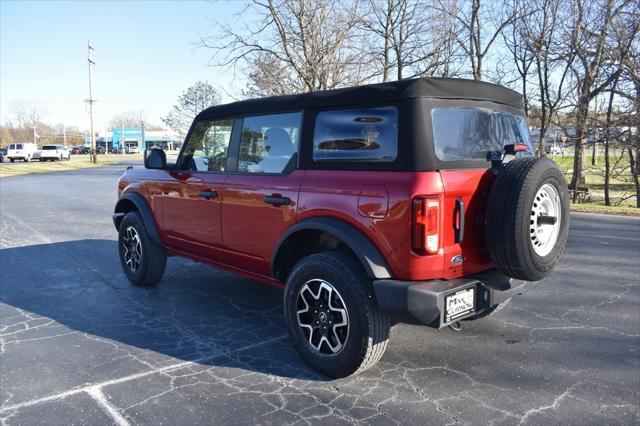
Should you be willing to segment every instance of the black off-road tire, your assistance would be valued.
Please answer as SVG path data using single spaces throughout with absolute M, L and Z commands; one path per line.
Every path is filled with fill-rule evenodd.
M 284 294 L 284 313 L 288 332 L 293 343 L 303 359 L 319 372 L 332 377 L 344 377 L 361 372 L 376 364 L 383 355 L 388 343 L 390 328 L 390 318 L 378 309 L 375 299 L 371 281 L 366 275 L 361 265 L 349 253 L 333 251 L 314 254 L 304 258 L 297 263 L 288 277 Z M 349 329 L 348 336 L 341 350 L 334 354 L 321 353 L 312 346 L 303 328 L 298 325 L 297 302 L 299 292 L 308 281 L 319 279 L 325 281 L 335 288 L 342 298 L 348 313 Z
M 135 285 L 142 286 L 150 286 L 155 284 L 162 279 L 166 266 L 166 251 L 164 247 L 153 242 L 150 237 L 138 212 L 130 212 L 125 215 L 120 224 L 119 229 L 118 247 L 120 260 L 123 271 L 128 279 Z M 139 237 L 142 248 L 142 255 L 140 259 L 139 266 L 135 271 L 130 268 L 125 259 L 125 248 L 123 244 L 128 227 L 133 228 Z
M 545 158 L 527 157 L 512 160 L 499 170 L 488 200 L 486 215 L 485 234 L 489 255 L 500 271 L 506 275 L 520 280 L 537 281 L 546 277 L 556 265 L 565 248 L 569 226 L 569 200 L 568 189 L 562 174 L 554 162 Z M 546 255 L 539 255 L 534 247 L 535 241 L 535 231 L 529 228 L 537 222 L 532 216 L 540 201 L 536 196 L 544 185 L 548 185 L 557 192 L 560 211 L 556 219 L 560 221 L 557 236 L 553 245 L 549 244 L 550 250 Z

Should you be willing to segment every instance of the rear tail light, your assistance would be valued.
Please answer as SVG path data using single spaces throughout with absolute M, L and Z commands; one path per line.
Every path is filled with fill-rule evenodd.
M 415 252 L 421 254 L 434 254 L 438 252 L 439 246 L 439 229 L 440 201 L 437 196 L 420 196 L 413 199 L 412 247 Z

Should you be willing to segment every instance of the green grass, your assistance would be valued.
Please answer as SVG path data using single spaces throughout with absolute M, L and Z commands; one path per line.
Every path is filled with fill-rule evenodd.
M 607 214 L 613 214 L 631 216 L 640 216 L 640 209 L 638 208 L 625 205 L 623 206 L 607 206 L 598 204 L 590 203 L 571 203 L 570 207 L 571 211 L 580 212 L 592 213 Z
M 630 170 L 628 157 L 612 154 L 610 157 L 611 168 L 610 179 L 610 200 L 613 207 L 629 207 L 633 209 L 636 205 L 635 190 Z M 585 152 L 585 157 L 583 163 L 583 169 L 585 174 L 586 184 L 589 189 L 591 200 L 584 205 L 604 206 L 604 193 L 605 159 L 602 155 L 596 158 L 596 165 L 592 165 L 590 152 Z M 562 157 L 556 156 L 552 158 L 558 165 L 564 174 L 568 184 L 572 178 L 573 166 L 573 156 Z
M 0 178 L 37 173 L 46 173 L 96 167 L 115 164 L 124 159 L 140 159 L 142 156 L 133 156 L 127 155 L 125 158 L 120 155 L 108 154 L 110 155 L 98 155 L 98 162 L 94 164 L 90 160 L 88 155 L 72 155 L 70 161 L 47 161 L 43 162 L 37 161 L 33 161 L 27 164 L 21 162 L 11 163 L 5 163 L 0 166 Z

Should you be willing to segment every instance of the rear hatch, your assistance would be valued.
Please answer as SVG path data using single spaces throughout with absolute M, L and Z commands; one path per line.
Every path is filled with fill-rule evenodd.
M 56 157 L 58 156 L 57 147 L 55 146 L 48 146 L 46 145 L 42 147 L 41 152 L 41 157 Z
M 486 205 L 495 177 L 496 172 L 486 158 L 488 151 L 502 151 L 505 144 L 526 144 L 530 151 L 518 155 L 529 155 L 533 152 L 525 117 L 517 111 L 508 111 L 497 103 L 495 109 L 486 107 L 488 103 L 483 103 L 483 107 L 473 106 L 473 102 L 469 101 L 470 106 L 462 105 L 458 102 L 431 109 L 434 151 L 440 165 L 440 171 L 444 192 L 442 211 L 442 246 L 444 250 L 444 275 L 447 279 L 472 274 L 493 267 L 486 250 L 484 231 Z

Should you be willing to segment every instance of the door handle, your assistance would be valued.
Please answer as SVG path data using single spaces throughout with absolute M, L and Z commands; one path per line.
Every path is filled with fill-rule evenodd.
M 272 195 L 264 197 L 264 202 L 268 204 L 275 205 L 273 206 L 290 205 L 291 201 L 289 197 L 283 197 L 279 194 L 270 194 Z
M 198 197 L 202 198 L 209 199 L 217 198 L 218 195 L 216 191 L 201 191 L 198 193 Z

